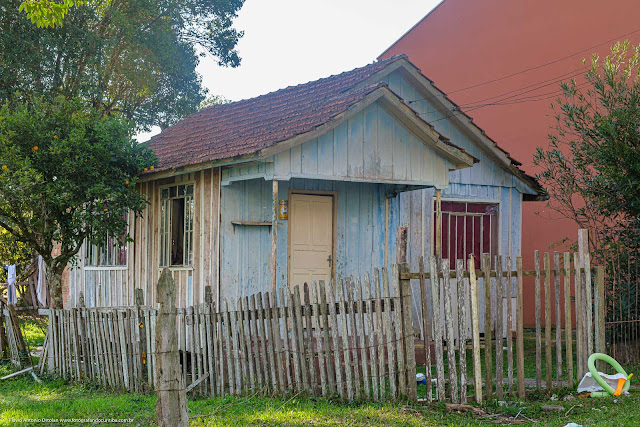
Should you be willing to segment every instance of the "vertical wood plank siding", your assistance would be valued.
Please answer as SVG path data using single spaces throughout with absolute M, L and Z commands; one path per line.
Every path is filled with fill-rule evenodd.
M 253 180 L 233 182 L 223 187 L 222 204 L 222 231 L 221 250 L 224 255 L 221 265 L 222 270 L 223 298 L 235 298 L 253 293 L 272 291 L 263 287 L 270 282 L 271 233 L 268 226 L 233 226 L 230 221 L 242 221 L 271 222 L 272 191 L 271 182 L 260 179 Z M 279 181 L 279 200 L 288 200 L 290 190 L 336 192 L 335 272 L 337 277 L 360 276 L 384 265 L 384 208 L 387 186 L 383 184 L 376 184 L 304 179 L 292 179 L 288 181 Z M 278 220 L 277 287 L 286 289 L 288 281 L 288 220 Z M 390 241 L 395 240 L 395 229 L 390 229 Z M 237 284 L 239 286 L 227 286 L 223 284 Z
M 84 294 L 86 307 L 123 306 L 134 305 L 134 288 L 143 288 L 144 304 L 151 305 L 156 304 L 155 285 L 159 277 L 160 188 L 165 185 L 187 182 L 194 184 L 193 261 L 191 266 L 171 268 L 177 288 L 177 306 L 181 307 L 204 302 L 204 286 L 212 286 L 215 301 L 217 298 L 216 264 L 218 259 L 217 250 L 219 208 L 218 203 L 220 172 L 219 168 L 215 168 L 165 179 L 143 182 L 138 185 L 139 190 L 150 202 L 142 216 L 134 221 L 130 218 L 130 233 L 136 242 L 128 244 L 127 266 L 94 268 L 85 266 L 84 247 L 79 253 L 77 265 L 69 267 L 69 298 L 64 307 L 74 307 L 78 305 L 80 292 Z

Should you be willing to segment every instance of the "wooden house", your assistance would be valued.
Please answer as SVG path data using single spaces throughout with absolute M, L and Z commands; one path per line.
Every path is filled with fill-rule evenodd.
M 409 226 L 409 260 L 415 265 L 418 256 L 431 254 L 433 247 L 433 195 L 441 192 L 448 224 L 443 229 L 443 250 L 497 252 L 518 253 L 522 202 L 540 195 L 538 183 L 518 169 L 517 164 L 464 115 L 452 110 L 452 103 L 402 55 L 334 76 L 238 102 L 210 107 L 190 116 L 153 138 L 149 144 L 160 160 L 154 169 L 143 174 L 138 186 L 151 202 L 144 215 L 129 224 L 135 241 L 124 248 L 100 248 L 87 244 L 76 266 L 69 269 L 65 306 L 75 306 L 82 291 L 87 306 L 133 305 L 135 288 L 143 288 L 145 304 L 155 304 L 155 284 L 163 267 L 171 269 L 178 288 L 178 306 L 188 306 L 205 300 L 205 288 L 210 285 L 215 302 L 310 281 L 361 274 L 395 262 L 396 228 L 401 225 Z

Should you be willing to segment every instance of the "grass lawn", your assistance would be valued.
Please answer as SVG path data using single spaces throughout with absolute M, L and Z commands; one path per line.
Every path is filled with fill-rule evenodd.
M 313 426 L 336 425 L 361 426 L 444 426 L 502 424 L 510 424 L 518 421 L 542 425 L 559 426 L 572 422 L 582 425 L 631 426 L 640 424 L 640 390 L 632 390 L 632 396 L 619 398 L 617 404 L 611 399 L 579 399 L 551 401 L 543 394 L 535 395 L 526 402 L 508 401 L 505 406 L 493 401 L 481 407 L 490 416 L 480 416 L 469 413 L 449 412 L 444 405 L 435 404 L 430 406 L 402 403 L 377 403 L 357 402 L 348 404 L 340 401 L 296 396 L 286 398 L 250 397 L 203 398 L 189 399 L 190 425 L 201 426 Z M 74 418 L 95 419 L 132 419 L 132 425 L 153 425 L 155 418 L 155 395 L 138 395 L 107 391 L 90 385 L 69 385 L 61 379 L 43 378 L 44 384 L 38 384 L 28 374 L 0 382 L 0 425 L 60 425 L 56 422 L 34 423 L 12 420 Z M 30 318 L 22 325 L 25 338 L 32 348 L 42 344 L 44 322 L 38 318 Z M 525 340 L 527 350 L 527 374 L 535 377 L 535 350 L 531 352 L 532 339 Z M 546 404 L 562 405 L 565 409 L 561 412 L 549 414 L 540 409 Z M 15 371 L 11 365 L 0 362 L 0 377 Z M 561 398 L 571 390 L 564 389 L 557 392 Z M 91 423 L 77 423 L 67 425 L 94 425 Z M 424 385 L 419 388 L 424 396 Z
M 469 413 L 450 413 L 441 405 L 424 406 L 415 404 L 395 403 L 378 404 L 361 402 L 349 404 L 329 400 L 292 396 L 288 399 L 259 397 L 233 397 L 209 399 L 189 399 L 189 409 L 192 426 L 237 426 L 260 425 L 267 426 L 340 425 L 363 426 L 428 426 L 486 425 L 496 418 L 475 416 Z M 37 423 L 13 422 L 11 420 L 71 418 L 104 418 L 133 419 L 133 425 L 153 425 L 155 417 L 155 395 L 137 395 L 105 391 L 91 386 L 67 385 L 60 379 L 45 379 L 44 384 L 38 384 L 28 375 L 0 382 L 0 425 L 56 425 L 56 423 Z M 638 425 L 640 418 L 640 391 L 632 390 L 632 395 L 619 399 L 618 403 L 613 403 L 613 399 L 576 399 L 551 403 L 546 397 L 522 403 L 510 401 L 508 406 L 500 406 L 493 402 L 483 407 L 488 413 L 502 416 L 498 420 L 506 424 L 515 420 L 534 421 L 541 425 L 562 426 L 571 421 L 583 425 L 624 426 Z M 549 403 L 562 405 L 566 410 L 556 414 L 546 414 L 540 407 Z M 4 364 L 0 366 L 0 376 L 5 375 L 13 370 L 10 365 Z

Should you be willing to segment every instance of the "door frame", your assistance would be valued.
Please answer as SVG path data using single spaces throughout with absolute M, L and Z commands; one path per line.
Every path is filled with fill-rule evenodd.
M 291 283 L 291 220 L 293 217 L 293 205 L 291 202 L 292 195 L 301 194 L 299 195 L 328 196 L 332 197 L 332 253 L 331 278 L 335 278 L 336 254 L 337 228 L 336 220 L 337 218 L 337 191 L 331 191 L 295 189 L 289 189 L 288 194 L 289 209 L 288 213 L 289 219 L 288 218 L 287 253 L 287 286 L 289 287 Z

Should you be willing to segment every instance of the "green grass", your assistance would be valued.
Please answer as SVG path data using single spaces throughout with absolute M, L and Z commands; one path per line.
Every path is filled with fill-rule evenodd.
M 474 426 L 487 425 L 497 418 L 507 424 L 517 414 L 517 419 L 532 420 L 542 425 L 562 426 L 569 422 L 585 425 L 622 426 L 638 425 L 640 418 L 640 391 L 633 390 L 632 396 L 620 398 L 618 403 L 613 403 L 613 399 L 575 399 L 568 401 L 551 402 L 542 394 L 524 403 L 512 401 L 506 406 L 499 405 L 494 401 L 482 407 L 494 417 L 483 418 L 466 413 L 449 413 L 441 404 L 426 406 L 403 403 L 374 403 L 358 402 L 349 404 L 331 400 L 294 396 L 287 398 L 245 397 L 232 397 L 208 399 L 189 399 L 191 426 L 322 426 L 326 425 L 373 426 L 452 426 L 465 425 Z M 38 384 L 29 376 L 24 375 L 0 382 L 0 425 L 56 425 L 56 423 L 32 424 L 21 422 L 13 423 L 9 420 L 49 418 L 131 418 L 134 425 L 153 425 L 155 417 L 155 395 L 137 395 L 106 391 L 90 385 L 70 385 L 59 379 L 44 378 L 44 384 Z M 540 407 L 549 403 L 562 405 L 566 409 L 560 414 L 546 414 Z M 14 370 L 11 365 L 1 364 L 0 377 Z M 566 395 L 567 390 L 560 390 L 560 396 Z
M 20 316 L 20 326 L 26 346 L 33 350 L 39 346 L 43 346 L 48 320 L 46 316 Z
M 632 390 L 632 395 L 618 399 L 618 404 L 611 399 L 579 399 L 552 401 L 543 393 L 531 392 L 528 402 L 508 401 L 505 406 L 493 401 L 481 407 L 492 416 L 481 417 L 466 413 L 450 413 L 443 405 L 437 404 L 427 406 L 404 403 L 376 403 L 364 402 L 346 403 L 335 400 L 293 396 L 285 398 L 251 397 L 199 398 L 188 401 L 191 425 L 200 426 L 321 426 L 330 425 L 367 426 L 456 426 L 460 425 L 479 426 L 498 421 L 506 424 L 515 419 L 533 421 L 540 425 L 563 426 L 569 422 L 575 422 L 582 425 L 631 426 L 640 424 L 640 391 Z M 147 426 L 155 424 L 155 395 L 135 395 L 104 390 L 94 385 L 70 385 L 61 379 L 43 378 L 44 384 L 37 384 L 28 374 L 18 377 L 0 382 L 0 425 L 57 425 L 57 423 L 42 423 L 12 422 L 10 420 L 73 418 L 106 418 L 133 419 L 133 425 Z M 21 328 L 30 348 L 42 345 L 47 319 L 32 317 L 22 319 Z M 535 377 L 535 337 L 528 333 L 525 339 L 525 371 L 528 377 Z M 561 404 L 566 410 L 556 414 L 545 413 L 541 408 L 544 404 Z M 13 372 L 13 366 L 0 363 L 0 377 Z M 555 390 L 561 399 L 570 393 L 569 389 Z M 468 367 L 471 375 L 471 355 L 468 351 Z M 425 387 L 421 386 L 419 390 L 424 397 Z M 542 367 L 544 380 L 544 350 Z M 555 354 L 553 360 L 555 377 Z

